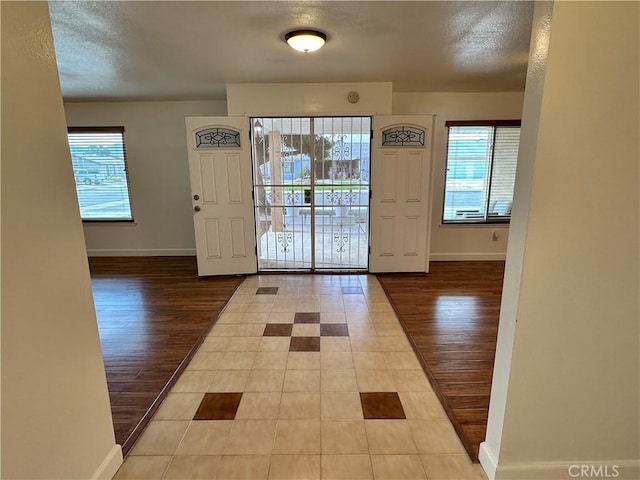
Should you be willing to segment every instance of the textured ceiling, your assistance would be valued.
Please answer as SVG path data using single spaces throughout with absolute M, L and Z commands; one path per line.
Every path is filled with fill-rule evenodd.
M 296 1 L 169 2 L 157 1 L 120 2 L 50 1 L 50 10 L 63 95 L 69 100 L 225 99 L 225 83 L 309 83 L 391 81 L 396 92 L 437 91 L 519 91 L 524 90 L 533 6 L 531 2 L 502 2 Z M 318 52 L 306 54 L 292 51 L 283 40 L 285 32 L 304 27 L 322 30 L 329 37 L 326 46 Z

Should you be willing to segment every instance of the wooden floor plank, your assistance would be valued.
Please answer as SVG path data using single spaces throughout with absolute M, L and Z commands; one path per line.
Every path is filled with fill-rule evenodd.
M 388 296 L 437 394 L 471 458 L 477 462 L 480 442 L 484 442 L 495 352 L 504 268 L 504 262 L 433 262 L 429 274 L 386 274 L 377 276 Z
M 121 444 L 126 454 L 158 406 L 163 396 L 182 367 L 184 360 L 190 356 L 206 334 L 224 306 L 244 277 L 234 276 L 198 278 L 195 257 L 94 257 L 89 260 L 94 298 L 117 443 Z

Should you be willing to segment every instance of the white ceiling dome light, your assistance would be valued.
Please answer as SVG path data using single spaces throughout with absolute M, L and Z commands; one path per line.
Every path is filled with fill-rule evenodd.
M 285 40 L 292 48 L 301 52 L 307 53 L 315 51 L 321 48 L 325 44 L 327 35 L 319 31 L 306 29 L 308 30 L 295 30 L 290 32 L 285 35 Z

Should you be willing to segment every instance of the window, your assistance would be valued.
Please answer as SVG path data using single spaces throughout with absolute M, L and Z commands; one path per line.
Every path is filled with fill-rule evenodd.
M 443 216 L 443 223 L 506 223 L 510 220 L 520 133 L 520 121 L 451 121 L 446 123 L 448 135 L 447 164 Z
M 68 127 L 68 138 L 72 160 L 78 198 L 82 221 L 132 221 L 128 175 L 124 142 L 124 127 Z

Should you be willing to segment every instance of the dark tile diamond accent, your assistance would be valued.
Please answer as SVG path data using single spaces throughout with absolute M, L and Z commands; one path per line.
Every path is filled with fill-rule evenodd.
M 342 294 L 364 294 L 362 287 L 342 287 Z
M 273 295 L 277 294 L 278 290 L 279 287 L 259 287 L 256 292 L 257 295 Z
M 296 312 L 294 319 L 294 323 L 312 324 L 316 324 L 320 323 L 320 312 Z
M 360 393 L 363 412 L 365 419 L 405 419 L 406 417 L 399 397 L 396 392 L 370 392 L 364 393 Z
M 291 339 L 289 351 L 292 352 L 320 352 L 320 337 L 292 337 Z
M 263 336 L 291 336 L 293 325 L 291 324 L 267 324 L 263 333 Z
M 241 393 L 206 393 L 197 410 L 194 416 L 193 420 L 234 420 L 236 413 L 243 394 Z
M 320 336 L 349 336 L 348 327 L 346 323 L 344 324 L 320 324 Z

